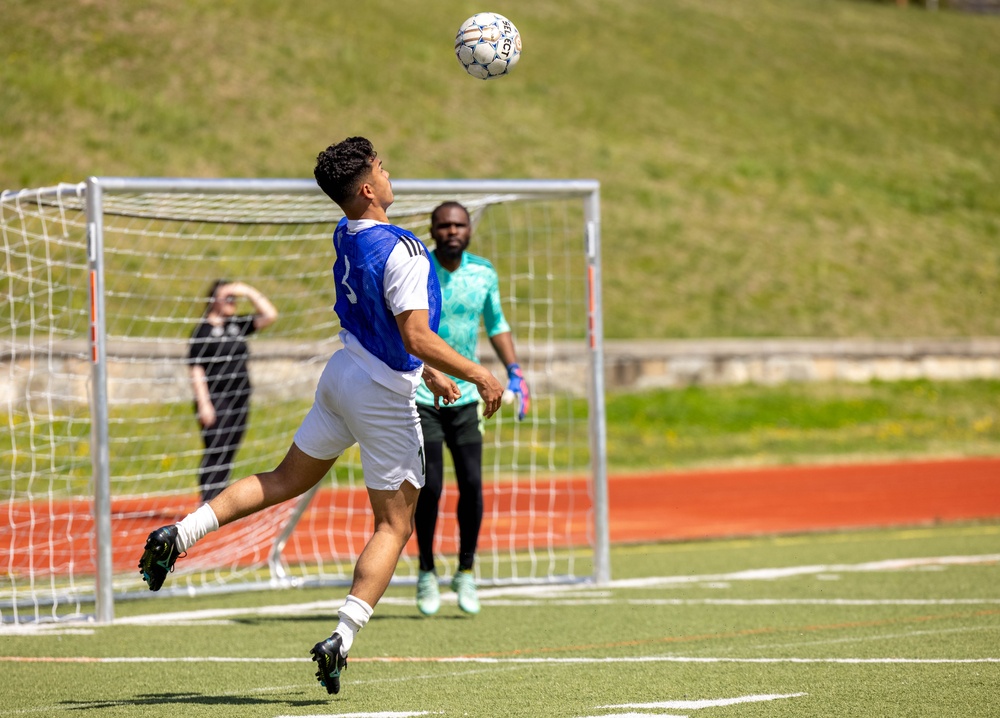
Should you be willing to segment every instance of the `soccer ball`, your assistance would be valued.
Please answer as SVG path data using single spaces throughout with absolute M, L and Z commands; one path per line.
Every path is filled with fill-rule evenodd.
M 471 17 L 462 24 L 456 36 L 455 48 L 456 54 L 461 64 L 470 75 L 485 80 L 503 76 L 509 73 L 519 60 L 521 49 L 521 37 L 515 26 L 504 16 L 491 12 L 482 12 Z

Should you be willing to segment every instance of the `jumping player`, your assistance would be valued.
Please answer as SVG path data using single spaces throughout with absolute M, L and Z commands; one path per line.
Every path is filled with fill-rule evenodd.
M 337 254 L 333 269 L 336 292 L 335 310 L 340 320 L 343 347 L 332 356 L 320 377 L 313 405 L 295 435 L 286 456 L 274 470 L 244 477 L 178 523 L 151 532 L 138 566 L 151 591 L 159 589 L 178 556 L 191 549 L 204 535 L 236 520 L 304 493 L 326 476 L 339 454 L 358 442 L 375 529 L 355 565 L 351 590 L 339 612 L 339 622 L 331 635 L 310 650 L 318 666 L 317 677 L 330 693 L 339 693 L 341 673 L 356 634 L 366 625 L 391 578 L 411 531 L 417 498 L 424 481 L 422 432 L 413 395 L 422 378 L 438 401 L 449 403 L 461 397 L 458 388 L 445 374 L 472 381 L 484 402 L 484 415 L 489 417 L 499 408 L 504 388 L 488 370 L 455 352 L 436 333 L 440 308 L 440 288 L 421 241 L 411 233 L 388 222 L 386 211 L 395 198 L 388 175 L 369 140 L 353 136 L 320 152 L 314 172 L 318 185 L 345 213 L 332 238 Z

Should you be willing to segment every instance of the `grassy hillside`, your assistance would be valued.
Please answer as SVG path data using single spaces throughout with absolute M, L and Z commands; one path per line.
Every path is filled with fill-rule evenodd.
M 0 32 L 0 188 L 46 185 L 98 175 L 136 175 L 309 177 L 317 150 L 352 133 L 371 136 L 395 177 L 593 177 L 602 181 L 606 332 L 612 338 L 724 336 L 951 336 L 1000 334 L 1000 19 L 841 0 L 645 0 L 508 1 L 495 8 L 514 20 L 525 38 L 523 59 L 512 77 L 484 83 L 463 74 L 451 51 L 460 21 L 484 6 L 463 1 L 368 0 L 364 3 L 263 0 L 188 0 L 184 2 L 6 0 Z

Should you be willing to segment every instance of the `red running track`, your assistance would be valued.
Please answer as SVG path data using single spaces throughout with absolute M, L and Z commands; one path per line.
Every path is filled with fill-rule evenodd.
M 1000 517 L 1000 458 L 822 466 L 807 466 L 616 477 L 610 482 L 610 532 L 612 542 L 635 542 L 803 532 L 851 528 L 929 524 Z
M 867 527 L 883 527 L 1000 518 L 1000 458 L 681 472 L 614 476 L 609 479 L 609 527 L 612 544 L 791 533 Z M 74 572 L 93 572 L 92 522 L 88 514 L 89 500 L 7 505 L 7 521 L 0 526 L 0 554 L 4 568 L 16 574 L 31 569 L 37 574 L 62 573 L 72 564 Z M 364 491 L 325 488 L 318 493 L 288 545 L 286 556 L 290 562 L 312 555 L 335 556 L 358 550 L 371 527 Z M 124 499 L 113 502 L 114 569 L 133 569 L 146 536 L 154 528 L 178 520 L 197 506 L 197 495 L 159 499 Z M 569 501 L 577 502 L 570 525 L 560 515 L 559 540 L 579 545 L 587 543 L 589 498 L 584 480 L 566 480 L 554 496 L 560 505 L 539 507 L 539 515 L 551 510 L 564 511 Z M 491 530 L 502 530 L 490 517 L 494 505 L 517 509 L 518 536 L 547 529 L 544 525 L 530 526 L 531 498 L 522 492 L 514 497 L 501 486 L 485 488 L 486 513 L 480 550 L 488 550 Z M 264 537 L 240 521 L 200 542 L 198 553 L 203 557 L 230 544 L 247 547 L 243 562 L 262 561 L 273 532 Z M 441 513 L 441 552 L 455 553 L 454 494 L 452 489 Z M 350 523 L 354 544 L 345 547 L 344 531 L 333 537 L 312 527 L 313 520 L 325 526 L 332 510 L 340 527 Z M 524 539 L 515 538 L 516 548 L 524 548 Z M 414 541 L 406 551 L 415 555 Z M 503 538 L 504 547 L 511 546 L 511 539 Z

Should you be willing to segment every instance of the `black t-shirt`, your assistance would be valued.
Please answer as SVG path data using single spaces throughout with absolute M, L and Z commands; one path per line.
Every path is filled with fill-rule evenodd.
M 242 315 L 226 319 L 222 325 L 216 326 L 203 319 L 198 325 L 192 335 L 189 346 L 188 362 L 190 366 L 201 366 L 205 371 L 209 393 L 214 402 L 225 398 L 249 397 L 251 387 L 247 363 L 249 352 L 245 338 L 255 332 L 254 315 Z

